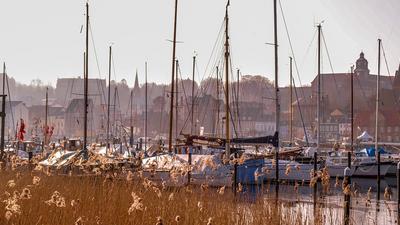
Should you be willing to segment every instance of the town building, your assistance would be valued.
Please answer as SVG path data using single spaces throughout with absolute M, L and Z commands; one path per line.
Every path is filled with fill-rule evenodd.
M 57 99 L 56 103 L 64 107 L 67 107 L 73 99 L 83 98 L 84 92 L 84 79 L 80 77 L 75 78 L 61 78 L 57 79 L 56 87 L 55 92 L 55 98 Z M 106 104 L 107 100 L 106 94 L 107 90 L 106 79 L 101 79 L 89 78 L 88 81 L 88 94 L 90 98 L 94 100 L 94 105 Z
M 84 129 L 84 99 L 72 99 L 65 111 L 65 121 L 64 125 L 65 129 L 65 135 L 68 137 L 83 137 Z M 89 98 L 88 107 L 88 115 L 87 119 L 88 123 L 88 136 L 95 137 L 96 135 L 93 118 L 94 118 L 93 113 L 93 101 Z

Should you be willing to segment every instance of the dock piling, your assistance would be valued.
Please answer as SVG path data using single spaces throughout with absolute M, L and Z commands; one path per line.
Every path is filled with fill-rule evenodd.
M 318 181 L 314 184 L 313 191 L 313 204 L 314 218 L 317 218 L 316 214 L 317 210 L 317 197 Z M 316 178 L 317 176 L 317 160 L 318 156 L 317 152 L 314 152 L 313 159 L 313 177 Z
M 377 155 L 377 168 L 378 166 L 377 171 L 377 201 L 381 200 L 380 199 L 381 182 L 381 166 L 380 168 L 381 164 L 381 159 L 380 155 L 381 155 L 378 149 L 376 149 Z
M 189 164 L 188 173 L 188 179 L 187 184 L 190 185 L 191 181 L 191 173 L 192 157 L 192 150 L 193 152 L 192 148 L 194 147 L 189 147 L 188 150 L 188 166 Z
M 234 155 L 235 157 L 234 165 L 233 178 L 233 191 L 235 196 L 236 196 L 237 190 L 237 165 L 238 167 L 237 158 L 237 154 L 236 151 Z
M 351 198 L 351 194 L 346 191 L 344 191 L 344 201 L 345 205 L 344 210 L 344 225 L 348 225 L 350 222 L 350 214 Z M 349 184 L 350 186 L 350 168 L 348 167 L 346 167 L 344 171 L 344 182 L 343 180 L 344 186 L 345 190 Z

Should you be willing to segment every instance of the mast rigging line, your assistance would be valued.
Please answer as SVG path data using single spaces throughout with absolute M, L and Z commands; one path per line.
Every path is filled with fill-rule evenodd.
M 222 64 L 222 60 L 224 51 L 223 37 L 225 37 L 222 35 L 225 25 L 225 19 L 224 19 L 219 31 L 217 38 L 213 46 L 213 48 L 204 73 L 200 80 L 200 85 L 204 80 L 205 82 L 206 75 L 210 72 L 210 74 L 214 73 L 216 66 Z M 206 94 L 211 84 L 211 82 L 209 82 L 205 88 L 198 88 L 194 97 L 194 102 L 197 102 L 200 95 L 202 95 Z M 208 71 L 210 65 L 212 61 L 213 68 L 214 68 L 210 71 Z M 184 127 L 186 127 L 188 120 L 189 116 L 186 120 Z M 198 74 L 199 78 L 200 77 L 199 70 L 196 70 Z M 221 46 L 222 47 L 218 50 L 217 46 Z
M 386 68 L 388 73 L 389 78 L 391 81 L 392 87 L 393 89 L 394 83 L 394 77 L 391 76 L 389 67 L 388 62 L 386 56 L 385 49 L 384 51 L 383 43 L 381 43 L 381 46 L 384 59 Z M 395 102 L 396 106 L 399 101 L 396 97 L 393 91 L 392 90 L 392 95 L 393 95 Z M 383 104 L 382 102 L 381 104 Z
M 225 18 L 222 23 L 215 42 L 214 43 L 210 57 L 207 63 L 206 68 L 203 75 L 200 80 L 200 85 L 205 79 L 206 75 L 211 74 L 215 71 L 216 66 L 221 64 L 221 58 L 223 58 L 224 46 L 223 34 L 225 25 Z M 204 94 L 207 90 L 208 89 L 198 89 L 195 96 L 199 96 L 200 94 Z M 212 70 L 208 72 L 211 61 L 213 61 Z M 217 46 L 222 46 L 219 50 L 217 50 Z M 197 72 L 199 73 L 198 69 Z M 209 76 L 212 77 L 212 75 Z
M 73 90 L 72 89 L 73 89 L 74 79 L 72 79 L 72 84 L 70 85 L 68 81 L 68 84 L 66 92 L 67 93 L 68 93 L 69 88 L 71 88 L 71 90 L 69 94 L 69 95 L 71 98 Z M 67 103 L 67 100 L 68 94 L 67 94 L 66 94 L 64 98 L 64 105 L 68 104 Z
M 321 34 L 324 45 L 326 52 L 328 60 L 332 73 L 333 74 L 335 73 L 333 67 L 329 51 L 327 45 L 323 30 L 321 30 Z M 342 95 L 343 94 L 339 91 L 337 81 L 335 76 L 333 76 L 334 81 L 335 85 L 336 93 L 338 93 L 338 95 Z M 341 98 L 341 96 L 338 97 Z
M 235 79 L 233 68 L 232 57 L 233 59 L 232 55 L 231 44 L 229 46 L 229 51 L 230 55 L 229 60 L 230 72 L 231 80 L 234 81 Z M 239 124 L 235 124 L 234 119 L 234 115 L 232 112 L 231 107 L 229 107 L 229 109 L 231 116 L 230 116 L 233 126 L 235 134 L 237 138 L 239 137 L 236 125 L 238 125 Z M 231 88 L 232 95 L 233 99 L 233 103 L 235 103 L 235 99 L 237 102 L 238 97 L 236 92 L 234 82 L 230 82 L 232 83 Z M 233 107 L 234 112 L 235 111 L 235 107 Z M 228 104 L 230 104 L 229 102 Z
M 117 84 L 117 77 L 115 68 L 114 53 L 112 55 L 111 54 L 112 64 L 114 79 L 116 86 Z
M 98 72 L 98 75 L 100 79 L 95 83 L 97 83 L 97 87 L 100 92 L 101 90 L 101 94 L 100 101 L 101 105 L 104 105 L 101 103 L 105 102 L 103 103 L 107 102 L 106 100 L 104 87 L 100 84 L 98 83 L 102 80 L 100 67 L 99 63 L 98 56 L 94 39 L 94 35 L 93 35 L 91 23 L 89 18 L 89 30 L 92 43 L 93 47 L 93 51 L 95 56 L 96 64 Z M 105 118 L 106 114 L 102 109 L 104 115 L 103 115 Z M 87 63 L 88 65 L 88 62 Z
M 292 54 L 295 67 L 296 71 L 297 77 L 299 81 L 300 86 L 303 87 L 300 76 L 299 69 L 296 58 L 295 56 L 291 38 L 290 35 L 286 19 L 281 1 L 282 0 L 279 0 L 279 5 L 286 32 L 286 36 L 287 36 L 290 48 Z M 311 42 L 309 46 L 308 47 L 306 54 L 306 56 L 311 48 L 312 44 L 315 39 L 317 32 L 318 31 L 315 31 Z M 304 99 L 305 97 L 304 90 L 301 89 L 303 97 Z
M 391 75 L 389 67 L 387 60 L 385 51 L 383 45 L 383 43 L 381 43 L 382 52 L 384 57 L 386 69 L 387 69 L 388 75 L 389 76 L 392 83 L 392 86 L 394 81 L 394 80 L 392 76 Z
M 179 62 L 177 66 L 178 68 L 178 72 L 177 76 L 178 82 L 179 85 L 179 80 L 178 76 L 180 77 L 181 87 L 182 85 L 183 92 L 185 99 L 187 110 L 190 111 L 189 108 L 188 98 L 186 92 L 183 82 L 183 80 L 180 64 Z M 177 94 L 179 94 L 178 92 Z
M 214 43 L 212 50 L 211 55 L 207 63 L 205 71 L 202 78 L 201 77 L 200 83 L 202 83 L 205 79 L 206 75 L 210 73 L 211 75 L 215 70 L 216 66 L 222 64 L 224 55 L 224 48 L 225 26 L 226 18 L 224 17 L 215 42 Z M 198 97 L 202 94 L 206 94 L 211 84 L 211 82 L 209 82 L 205 88 L 199 89 L 196 92 L 196 94 L 194 98 L 194 102 L 198 101 Z M 213 66 L 211 71 L 209 71 L 209 67 L 211 63 L 212 62 Z M 185 128 L 189 119 L 189 115 L 184 125 Z M 230 67 L 232 69 L 231 57 L 230 59 L 230 63 L 231 63 Z M 237 135 L 237 131 L 234 125 L 235 134 L 236 133 Z M 221 46 L 222 47 L 218 50 L 217 46 Z M 220 69 L 224 69 L 224 66 L 221 66 Z M 232 118 L 232 112 L 229 112 L 231 116 Z M 209 100 L 208 99 L 207 104 L 208 105 L 209 104 Z M 197 70 L 197 73 L 199 73 L 199 70 Z M 205 118 L 205 114 L 203 117 Z
M 180 133 L 182 133 L 182 132 L 186 127 L 190 118 L 191 114 L 188 114 L 182 127 Z M 196 93 L 194 100 L 194 102 L 197 102 L 198 100 L 198 95 L 202 94 L 200 93 Z M 208 82 L 206 88 L 204 89 L 208 90 L 208 88 L 211 84 L 211 82 Z M 206 109 L 207 107 L 208 109 L 209 101 L 208 99 L 205 107 Z M 203 115 L 203 117 L 201 121 L 204 121 L 205 117 L 205 115 Z M 199 92 L 199 90 L 196 91 Z M 193 113 L 192 111 L 191 113 Z
M 208 60 L 203 76 L 202 81 L 206 75 L 209 68 L 209 66 L 216 50 L 217 45 L 218 47 L 218 42 L 221 41 L 221 42 L 223 41 L 222 38 L 224 36 L 221 36 L 224 30 L 225 24 L 225 19 L 224 19 L 221 25 L 218 33 L 217 38 L 214 43 L 209 60 Z M 214 71 L 215 68 L 216 67 L 212 67 Z M 214 62 L 215 64 L 215 61 Z
M 181 73 L 180 63 L 178 63 L 177 66 L 178 71 L 176 79 L 178 79 L 177 85 L 178 83 L 179 85 L 179 75 L 181 79 L 181 83 L 180 81 L 182 87 L 185 99 L 187 110 L 192 113 L 190 109 L 189 110 L 189 105 L 187 96 L 186 91 L 184 85 L 182 81 L 183 81 L 182 72 Z M 188 120 L 191 114 L 189 113 L 184 123 L 180 129 L 178 135 L 181 135 L 183 131 L 186 127 Z M 175 93 L 177 94 L 178 97 L 179 95 L 179 93 Z M 176 115 L 177 117 L 179 116 L 177 115 Z M 178 124 L 175 125 L 178 126 Z M 179 101 L 179 98 L 178 99 Z
M 293 47 L 286 19 L 282 5 L 281 0 L 278 0 L 281 13 L 285 28 L 286 33 L 288 40 L 294 63 L 297 77 L 299 81 L 300 87 L 303 87 L 303 85 L 301 81 L 300 74 L 297 62 L 296 56 L 295 56 Z M 301 116 L 301 119 L 307 143 L 309 146 L 308 139 L 308 135 L 306 130 L 305 127 L 304 119 L 303 118 L 300 104 L 297 92 L 297 89 L 295 80 L 293 77 L 293 85 L 295 92 L 299 112 Z M 311 42 L 309 46 L 308 47 L 306 55 L 307 55 L 311 48 L 311 46 L 315 39 L 317 32 L 318 31 L 315 31 Z M 306 100 L 304 92 L 305 91 L 301 88 L 302 96 L 304 100 Z
M 7 87 L 8 99 L 10 107 L 12 121 L 13 127 L 13 133 L 17 132 L 16 131 L 14 117 L 14 113 L 12 107 L 11 100 L 12 102 L 11 97 L 9 85 L 9 81 L 6 68 L 5 66 L 5 74 L 3 74 L 3 76 L 5 75 L 6 77 L 6 83 Z

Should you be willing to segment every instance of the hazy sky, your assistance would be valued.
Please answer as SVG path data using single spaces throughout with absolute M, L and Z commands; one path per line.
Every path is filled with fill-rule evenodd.
M 335 72 L 347 72 L 362 50 L 369 61 L 371 72 L 376 73 L 377 59 L 377 38 L 382 38 L 391 74 L 398 68 L 400 56 L 400 0 L 281 0 L 291 36 L 303 84 L 309 83 L 316 74 L 316 41 L 309 47 L 316 29 L 316 22 L 324 20 L 323 29 Z M 80 35 L 80 27 L 84 24 L 85 0 L 1 0 L 0 27 L 0 60 L 7 63 L 8 73 L 19 81 L 29 83 L 32 79 L 41 78 L 44 82 L 55 84 L 57 77 L 68 77 L 82 75 L 83 66 L 84 32 Z M 107 75 L 108 44 L 114 43 L 114 56 L 117 81 L 126 78 L 132 87 L 135 70 L 139 70 L 140 78 L 143 82 L 143 70 L 145 61 L 149 62 L 149 80 L 161 83 L 169 82 L 171 67 L 171 43 L 165 39 L 172 39 L 174 0 L 91 0 L 90 5 L 90 13 L 94 39 L 98 56 L 102 79 Z M 231 0 L 230 15 L 233 68 L 240 68 L 243 74 L 261 74 L 273 80 L 273 47 L 263 44 L 273 41 L 273 15 L 272 0 Z M 195 50 L 198 56 L 199 73 L 203 74 L 223 19 L 226 1 L 218 0 L 179 0 L 178 40 L 185 42 L 177 45 L 177 56 L 180 60 L 183 74 L 190 75 L 192 55 Z M 280 85 L 288 84 L 288 56 L 291 54 L 281 16 L 279 12 L 280 70 Z M 90 50 L 90 77 L 99 78 L 92 44 Z M 323 71 L 331 72 L 325 54 Z M 382 63 L 383 73 L 387 75 L 386 68 Z

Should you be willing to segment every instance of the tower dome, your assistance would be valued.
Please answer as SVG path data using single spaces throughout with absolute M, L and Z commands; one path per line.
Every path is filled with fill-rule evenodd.
M 356 63 L 356 67 L 355 71 L 354 71 L 356 75 L 369 75 L 368 61 L 365 59 L 363 51 L 362 53 L 361 51 L 359 59 L 357 59 Z

